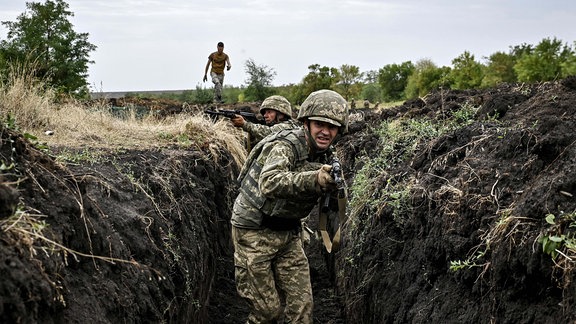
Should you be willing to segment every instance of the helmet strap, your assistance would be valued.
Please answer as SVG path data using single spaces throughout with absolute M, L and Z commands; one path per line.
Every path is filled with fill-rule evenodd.
M 281 122 L 285 121 L 287 119 L 285 115 L 286 114 L 280 113 L 282 112 L 277 112 L 276 114 L 276 118 L 275 118 L 278 123 Z
M 329 148 L 325 150 L 321 150 L 313 138 L 310 132 L 310 123 L 308 119 L 306 119 L 303 123 L 304 132 L 305 134 L 306 140 L 309 146 L 309 150 L 311 155 L 314 156 L 317 154 L 322 154 L 330 150 L 330 146 Z M 335 142 L 338 137 L 339 139 L 339 133 L 334 140 L 331 142 L 333 143 Z

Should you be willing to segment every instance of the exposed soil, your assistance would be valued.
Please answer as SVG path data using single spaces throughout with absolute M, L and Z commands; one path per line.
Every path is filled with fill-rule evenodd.
M 383 203 L 375 214 L 370 208 L 359 214 L 354 227 L 344 226 L 343 249 L 334 255 L 326 254 L 316 239 L 307 248 L 311 266 L 315 303 L 315 323 L 564 323 L 576 321 L 574 262 L 562 261 L 562 271 L 542 249 L 536 238 L 552 227 L 544 219 L 546 215 L 576 212 L 576 146 L 576 77 L 556 82 L 531 85 L 505 85 L 489 90 L 443 91 L 376 113 L 366 110 L 362 119 L 351 123 L 350 133 L 342 138 L 337 147 L 350 186 L 357 171 L 383 148 L 374 130 L 381 121 L 406 117 L 442 120 L 466 103 L 479 106 L 475 123 L 417 146 L 418 153 L 374 176 L 381 189 L 391 182 L 410 186 L 411 207 L 401 223 L 393 217 L 392 207 Z M 3 223 L 0 241 L 0 323 L 244 323 L 248 310 L 235 292 L 229 219 L 231 206 L 238 191 L 234 180 L 238 171 L 229 152 L 171 147 L 138 150 L 111 150 L 105 159 L 79 164 L 57 164 L 51 155 L 33 147 L 21 134 L 1 128 L 0 164 L 5 166 L 0 174 L 0 222 L 19 220 L 17 224 Z M 469 258 L 476 250 L 485 252 L 472 266 L 455 272 L 449 269 L 451 261 Z M 557 227 L 562 233 L 570 236 L 574 229 Z M 381 190 L 375 190 L 373 200 L 380 200 Z M 315 217 L 308 221 L 315 230 Z M 62 148 L 51 147 L 53 154 Z
M 377 185 L 373 198 L 382 202 L 376 212 L 366 211 L 359 216 L 354 227 L 348 226 L 343 250 L 336 262 L 338 291 L 344 303 L 346 321 L 352 323 L 572 323 L 576 320 L 574 271 L 574 249 L 569 258 L 557 257 L 556 266 L 549 255 L 544 253 L 537 237 L 548 234 L 574 236 L 574 228 L 568 228 L 569 221 L 558 216 L 576 212 L 576 179 L 573 174 L 576 167 L 576 78 L 572 77 L 558 82 L 529 85 L 503 85 L 495 89 L 463 91 L 441 91 L 383 112 L 379 117 L 391 119 L 406 116 L 417 118 L 425 116 L 434 120 L 444 119 L 465 104 L 479 105 L 475 123 L 419 145 L 414 155 L 388 168 L 372 180 L 382 188 L 395 185 L 410 188 L 410 212 L 399 216 L 386 204 L 394 201 L 381 196 Z M 351 179 L 364 161 L 377 156 L 383 145 L 369 127 L 361 123 L 350 125 L 355 132 L 342 142 L 343 164 L 349 167 Z M 451 261 L 469 260 L 468 266 L 458 271 L 450 270 Z M 552 226 L 544 220 L 548 213 L 556 215 L 558 225 Z M 399 157 L 405 148 L 397 147 Z

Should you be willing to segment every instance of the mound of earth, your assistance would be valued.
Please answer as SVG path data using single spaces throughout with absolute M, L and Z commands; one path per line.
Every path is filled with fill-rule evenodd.
M 575 256 L 576 168 L 576 78 L 572 77 L 561 81 L 538 84 L 503 85 L 493 89 L 481 90 L 435 92 L 422 99 L 413 100 L 375 115 L 377 123 L 350 125 L 355 131 L 340 142 L 343 163 L 348 167 L 350 181 L 367 160 L 375 160 L 385 145 L 374 130 L 381 120 L 429 118 L 432 122 L 445 120 L 466 104 L 478 107 L 474 122 L 457 130 L 418 144 L 414 154 L 375 174 L 373 200 L 382 202 L 375 208 L 366 207 L 345 229 L 344 247 L 336 259 L 338 293 L 342 295 L 347 323 L 439 323 L 452 322 L 475 323 L 564 323 L 576 321 L 574 272 Z M 385 196 L 388 188 L 401 188 L 408 192 L 408 202 L 399 216 L 392 197 Z M 542 238 L 554 236 L 566 244 L 556 246 L 556 259 L 543 251 Z M 408 147 L 398 146 L 394 149 L 400 157 Z M 549 214 L 557 216 L 554 225 L 545 220 Z
M 189 321 L 207 322 L 209 303 L 213 297 L 220 258 L 229 256 L 231 248 L 228 234 L 229 202 L 234 192 L 230 175 L 231 158 L 224 151 L 219 157 L 207 152 L 175 149 L 115 151 L 100 161 L 91 164 L 62 166 L 30 145 L 23 137 L 3 128 L 0 152 L 3 162 L 13 163 L 13 167 L 2 175 L 2 192 L 9 191 L 12 196 L 1 198 L 12 207 L 12 212 L 3 212 L 0 246 L 0 270 L 3 279 L 0 284 L 0 323 L 56 323 L 185 322 Z
M 376 187 L 370 201 L 380 202 L 375 210 L 368 205 L 344 226 L 342 251 L 328 255 L 316 239 L 307 248 L 311 266 L 315 303 L 315 323 L 444 323 L 449 322 L 516 323 L 575 322 L 573 260 L 544 253 L 537 237 L 553 233 L 573 237 L 572 223 L 559 216 L 576 212 L 576 181 L 572 175 L 576 165 L 576 89 L 576 80 L 571 78 L 557 82 L 529 85 L 504 85 L 487 90 L 443 91 L 378 112 L 364 111 L 337 145 L 349 186 L 366 162 L 377 157 L 384 146 L 376 130 L 382 121 L 425 118 L 442 121 L 466 104 L 479 107 L 473 123 L 425 142 L 414 144 L 416 153 L 393 165 L 379 168 L 372 180 Z M 31 145 L 24 136 L 2 125 L 0 152 L 0 323 L 60 323 L 79 322 L 102 323 L 244 323 L 248 309 L 235 291 L 229 219 L 232 203 L 237 193 L 235 178 L 238 171 L 229 152 L 208 147 L 198 149 L 174 147 L 113 150 L 95 160 L 64 164 L 56 162 L 52 155 Z M 385 190 L 390 184 L 405 187 L 409 193 L 409 207 L 399 218 Z M 557 215 L 557 226 L 545 222 L 546 214 Z M 449 268 L 458 260 L 465 260 L 458 272 Z M 310 218 L 310 227 L 317 228 L 315 216 Z M 397 146 L 399 154 L 406 148 Z
M 239 171 L 228 151 L 216 151 L 209 143 L 199 150 L 170 147 L 141 150 L 111 150 L 97 159 L 64 165 L 56 162 L 52 156 L 30 144 L 24 135 L 2 126 L 0 152 L 0 230 L 0 323 L 242 323 L 247 316 L 248 309 L 235 291 L 233 256 L 229 221 L 232 203 L 238 193 L 235 180 Z M 330 309 L 328 313 L 317 312 L 317 321 L 323 323 L 339 323 L 340 312 L 332 310 L 335 298 L 328 274 L 319 254 L 314 264 L 314 285 L 318 303 Z M 52 147 L 52 154 L 65 149 L 71 154 L 72 148 Z

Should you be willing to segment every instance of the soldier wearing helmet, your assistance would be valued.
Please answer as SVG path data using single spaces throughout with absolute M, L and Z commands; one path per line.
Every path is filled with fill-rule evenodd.
M 264 117 L 267 124 L 271 126 L 280 122 L 288 120 L 292 118 L 292 110 L 290 102 L 284 97 L 279 95 L 274 95 L 265 99 L 262 103 L 260 108 L 260 112 Z
M 260 108 L 260 112 L 266 121 L 266 125 L 257 124 L 247 121 L 240 115 L 235 115 L 235 117 L 230 120 L 235 127 L 240 127 L 249 134 L 251 144 L 254 145 L 268 135 L 284 129 L 296 128 L 298 124 L 292 117 L 292 110 L 290 102 L 285 97 L 277 95 L 273 95 L 265 99 L 262 103 Z
M 321 196 L 336 189 L 334 181 L 329 173 L 331 166 L 327 164 L 338 136 L 347 131 L 348 117 L 348 103 L 337 93 L 330 90 L 320 90 L 309 95 L 302 105 L 298 117 L 303 124 L 295 128 L 282 130 L 264 138 L 251 151 L 239 175 L 240 192 L 235 201 L 231 219 L 234 248 L 235 276 L 239 295 L 248 300 L 251 307 L 248 323 L 274 322 L 282 317 L 289 323 L 312 323 L 313 300 L 308 260 L 305 254 L 300 233 L 302 229 L 301 220 L 306 217 L 318 203 Z

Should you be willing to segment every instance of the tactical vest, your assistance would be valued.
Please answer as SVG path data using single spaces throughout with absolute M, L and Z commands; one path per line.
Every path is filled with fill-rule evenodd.
M 266 216 L 293 219 L 305 218 L 317 203 L 320 196 L 316 193 L 311 193 L 306 196 L 298 197 L 298 199 L 270 199 L 263 196 L 259 189 L 258 183 L 263 166 L 259 164 L 257 160 L 266 144 L 278 141 L 282 141 L 290 145 L 295 155 L 295 162 L 290 171 L 302 172 L 318 170 L 325 160 L 317 162 L 312 162 L 308 161 L 309 155 L 303 128 L 283 130 L 275 134 L 270 135 L 257 144 L 250 153 L 238 178 L 240 185 L 240 198 L 245 200 L 253 207 L 243 211 L 242 218 L 248 219 L 253 223 L 261 224 L 262 217 Z

